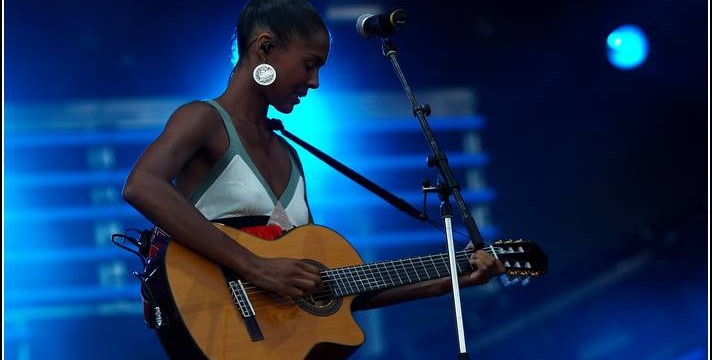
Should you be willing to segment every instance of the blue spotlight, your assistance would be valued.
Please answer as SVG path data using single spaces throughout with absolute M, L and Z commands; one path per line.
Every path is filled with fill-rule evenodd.
M 628 70 L 635 68 L 644 62 L 647 57 L 649 50 L 649 46 L 648 41 L 644 33 L 639 27 L 632 25 L 623 25 L 613 30 L 607 38 L 607 55 L 610 62 L 619 69 Z
M 233 36 L 231 44 L 231 62 L 234 68 L 239 58 L 239 56 L 237 42 L 236 36 Z

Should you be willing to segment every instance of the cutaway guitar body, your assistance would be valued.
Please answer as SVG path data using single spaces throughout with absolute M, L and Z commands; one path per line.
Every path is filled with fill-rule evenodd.
M 156 299 L 149 318 L 160 319 L 157 333 L 171 359 L 231 359 L 236 360 L 345 359 L 364 342 L 364 334 L 352 317 L 351 306 L 355 295 L 450 276 L 448 254 L 436 254 L 364 264 L 355 250 L 342 236 L 326 227 L 311 225 L 296 228 L 274 241 L 266 241 L 232 228 L 217 224 L 218 228 L 235 241 L 257 255 L 268 258 L 292 258 L 305 260 L 321 268 L 320 273 L 324 288 L 299 300 L 286 299 L 264 291 L 175 241 L 169 241 L 161 261 L 151 261 L 147 269 L 149 297 Z M 483 249 L 501 261 L 509 278 L 525 282 L 548 271 L 548 261 L 543 252 L 532 242 L 521 240 L 496 241 Z M 455 263 L 459 275 L 474 271 L 469 261 L 473 248 L 455 252 Z
M 322 300 L 306 299 L 296 302 L 253 288 L 245 290 L 255 313 L 254 319 L 264 338 L 254 341 L 248 332 L 246 322 L 235 302 L 226 278 L 219 266 L 175 241 L 171 241 L 166 250 L 164 260 L 164 273 L 171 299 L 165 299 L 168 294 L 164 294 L 162 303 L 171 302 L 167 309 L 173 308 L 177 313 L 170 317 L 168 326 L 184 328 L 177 331 L 170 329 L 161 338 L 171 358 L 193 358 L 197 355 L 211 359 L 249 359 L 253 360 L 317 358 L 326 359 L 344 359 L 364 342 L 364 334 L 352 317 L 351 305 L 354 295 Z M 325 227 L 311 226 L 297 228 L 275 241 L 266 241 L 226 226 L 218 227 L 231 238 L 257 255 L 270 258 L 279 257 L 305 259 L 327 268 L 343 267 L 362 263 L 358 254 L 341 236 Z

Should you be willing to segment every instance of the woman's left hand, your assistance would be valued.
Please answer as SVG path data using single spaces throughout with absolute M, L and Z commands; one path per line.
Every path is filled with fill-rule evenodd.
M 460 286 L 468 286 L 487 283 L 494 276 L 505 273 L 505 269 L 502 263 L 484 250 L 478 250 L 471 255 L 469 261 L 475 270 L 474 272 L 460 276 L 459 281 Z M 471 242 L 467 247 L 467 249 L 473 249 L 474 247 Z

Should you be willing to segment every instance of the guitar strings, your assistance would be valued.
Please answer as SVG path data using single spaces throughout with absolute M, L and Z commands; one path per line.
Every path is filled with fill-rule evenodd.
M 449 268 L 443 263 L 435 264 L 432 259 L 436 258 L 440 261 L 445 260 L 445 253 L 414 258 L 403 259 L 398 261 L 376 263 L 365 265 L 360 265 L 323 271 L 322 274 L 328 275 L 338 275 L 336 278 L 322 280 L 326 286 L 321 290 L 310 294 L 310 298 L 316 301 L 328 300 L 350 294 L 355 289 L 356 293 L 375 290 L 384 285 L 390 287 L 385 283 L 381 282 L 368 275 L 375 275 L 374 268 L 381 277 L 385 279 L 384 272 L 395 285 L 394 279 L 398 279 L 401 284 L 412 283 L 411 275 L 419 281 L 423 278 L 432 279 L 429 272 L 433 270 L 438 274 L 437 278 L 445 276 L 440 276 L 441 272 L 449 274 Z M 246 295 L 252 295 L 267 292 L 250 283 L 243 283 L 249 285 L 244 287 Z M 474 250 L 470 249 L 456 253 L 456 261 L 467 260 Z M 499 251 L 490 246 L 486 250 L 491 254 Z M 294 299 L 288 298 L 282 298 L 285 303 L 294 303 Z M 420 261 L 420 267 L 414 266 L 413 260 Z M 391 263 L 394 268 L 388 269 L 384 263 Z M 430 260 L 430 264 L 425 264 L 422 260 Z M 377 267 L 384 264 L 384 271 Z M 259 306 L 259 302 L 255 301 L 253 306 Z M 332 287 L 332 283 L 343 286 Z M 407 282 L 400 277 L 407 277 Z M 407 268 L 405 262 L 410 262 Z M 415 272 L 409 271 L 409 267 Z M 405 269 L 405 273 L 400 272 Z
M 389 275 L 398 274 L 398 268 L 396 268 L 396 262 L 401 262 L 400 267 L 407 270 L 403 263 L 405 261 L 411 261 L 414 259 L 420 260 L 422 266 L 425 267 L 424 270 L 427 275 L 428 267 L 432 266 L 437 273 L 438 269 L 436 264 L 432 263 L 432 258 L 441 258 L 438 260 L 444 260 L 445 254 L 439 254 L 435 255 L 432 255 L 415 258 L 408 258 L 395 261 L 382 262 L 360 265 L 351 266 L 327 270 L 320 272 L 323 274 L 330 275 L 339 272 L 345 273 L 347 271 L 351 271 L 355 269 L 358 273 L 358 268 L 367 268 L 370 270 L 373 268 L 383 264 L 386 272 Z M 473 251 L 463 252 L 456 253 L 456 259 L 459 260 L 467 259 L 472 252 Z M 243 282 L 244 289 L 249 290 L 259 288 L 250 282 Z M 340 280 L 357 280 L 355 279 L 324 279 L 323 282 L 337 282 Z M 431 260 L 431 264 L 426 265 L 422 263 L 422 259 L 426 259 Z M 395 265 L 391 270 L 384 266 L 387 263 L 391 263 Z M 379 268 L 375 270 L 381 272 Z M 460 255 L 466 255 L 463 257 Z M 416 269 L 418 272 L 420 269 Z M 247 286 L 244 285 L 250 284 Z
M 324 279 L 324 284 L 334 282 L 338 285 L 345 285 L 341 287 L 333 288 L 326 287 L 309 295 L 309 299 L 315 301 L 330 301 L 336 298 L 373 290 L 378 290 L 380 286 L 389 287 L 406 284 L 398 274 L 408 278 L 408 283 L 413 283 L 411 275 L 417 277 L 418 281 L 422 281 L 420 275 L 424 273 L 423 278 L 432 279 L 428 270 L 435 270 L 438 274 L 437 278 L 446 277 L 440 275 L 440 270 L 450 276 L 450 268 L 442 263 L 435 264 L 432 258 L 439 258 L 438 261 L 446 260 L 445 254 L 436 254 L 427 256 L 375 263 L 358 265 L 328 270 L 321 272 L 341 276 L 335 279 Z M 259 289 L 250 283 L 244 283 L 251 285 L 243 288 L 253 290 L 244 292 L 250 295 L 264 293 L 271 294 L 271 299 L 258 297 L 251 302 L 254 308 L 258 308 L 264 305 L 275 306 L 291 306 L 300 301 L 308 301 L 303 298 L 298 299 L 288 298 Z M 468 260 L 474 249 L 467 249 L 456 253 L 456 261 Z M 505 253 L 504 248 L 488 245 L 484 250 L 498 259 L 497 253 Z M 374 266 L 379 276 L 385 279 L 384 274 L 388 275 L 392 285 L 380 282 L 375 278 Z M 382 271 L 376 266 L 388 263 L 392 264 L 393 268 Z M 420 268 L 415 266 L 413 260 L 420 261 Z M 426 266 L 422 259 L 427 259 L 431 262 Z M 402 284 L 397 284 L 394 280 L 396 277 Z M 332 290 L 340 290 L 340 292 L 332 292 Z M 408 266 L 405 261 L 411 262 Z M 409 268 L 415 270 L 414 274 Z M 356 270 L 355 275 L 352 270 Z M 405 273 L 400 272 L 405 269 Z
M 261 299 L 259 297 L 252 301 L 253 308 L 258 308 L 264 305 L 275 306 L 274 302 L 278 300 L 280 306 L 292 306 L 299 301 L 304 299 L 296 299 L 281 297 L 273 293 L 271 299 Z M 356 293 L 366 291 L 366 285 L 371 285 L 374 281 L 374 279 L 368 277 L 364 270 L 362 274 L 357 274 L 359 280 L 353 277 L 350 279 L 328 279 L 325 281 L 334 281 L 345 280 L 352 283 L 356 283 L 360 282 L 363 290 L 359 289 L 359 285 L 349 286 L 352 290 L 356 288 Z M 309 295 L 310 298 L 315 301 L 326 301 L 334 299 L 336 297 L 341 297 L 353 294 L 352 293 L 334 294 L 330 289 L 326 288 Z M 438 277 L 442 277 L 438 268 L 444 273 L 450 274 L 449 272 L 450 268 L 441 263 L 439 267 L 434 263 L 430 263 L 435 267 Z M 467 260 L 470 254 L 475 251 L 467 250 L 456 253 L 456 259 L 461 260 Z M 260 289 L 256 291 L 246 292 L 250 295 L 254 294 L 269 293 Z M 439 257 L 443 261 L 446 254 L 429 255 L 430 258 Z M 393 277 L 390 276 L 394 272 L 390 269 L 388 272 L 391 279 L 394 284 Z M 408 270 L 402 263 L 401 265 L 402 269 L 407 271 L 404 275 L 408 274 Z M 402 284 L 407 284 L 399 277 L 398 277 Z M 430 276 L 422 276 L 425 278 L 432 279 Z M 425 274 L 429 274 L 427 268 L 425 269 Z M 400 269 L 394 268 L 397 274 Z M 420 269 L 416 269 L 416 273 L 420 273 Z M 377 288 L 372 288 L 367 291 L 379 289 Z M 379 269 L 379 275 L 383 275 Z M 366 278 L 359 278 L 362 276 L 366 276 Z M 250 289 L 256 288 L 254 285 Z M 405 260 L 413 260 L 411 259 L 402 259 Z M 409 280 L 412 280 L 409 275 Z M 346 284 L 342 282 L 341 284 Z
M 404 285 L 404 282 L 399 277 L 400 271 L 405 270 L 404 276 L 410 276 L 409 267 L 415 270 L 414 276 L 420 280 L 420 275 L 425 273 L 424 278 L 433 279 L 429 275 L 429 269 L 437 272 L 439 277 L 443 277 L 439 275 L 440 269 L 449 274 L 449 268 L 445 268 L 445 264 L 441 263 L 438 265 L 432 262 L 433 257 L 439 260 L 445 260 L 445 254 L 436 254 L 414 258 L 408 258 L 395 261 L 381 262 L 340 268 L 327 270 L 322 272 L 326 275 L 350 276 L 351 279 L 343 277 L 332 279 L 323 279 L 324 283 L 336 282 L 341 284 L 345 281 L 363 282 L 370 279 L 362 279 L 360 275 L 366 275 L 366 272 L 375 269 L 381 275 L 385 272 L 394 283 L 393 278 L 398 278 Z M 457 261 L 466 260 L 473 251 L 471 250 L 466 250 L 456 253 L 456 257 Z M 244 286 L 244 290 L 251 290 L 259 287 L 248 282 L 244 282 L 249 286 Z M 420 267 L 416 267 L 413 260 L 420 261 Z M 422 263 L 424 259 L 431 260 L 429 264 Z M 383 265 L 385 270 L 382 272 L 378 265 Z M 391 263 L 393 267 L 390 269 L 385 265 Z M 260 291 L 247 292 L 250 294 L 260 292 Z M 352 270 L 356 270 L 355 278 Z M 410 264 L 405 263 L 410 261 Z M 365 270 L 359 270 L 360 268 Z
M 378 284 L 378 280 L 374 278 L 376 272 L 367 273 L 367 271 L 372 271 L 375 264 L 368 264 L 369 268 L 366 270 L 357 270 L 356 275 L 343 273 L 338 274 L 339 276 L 348 275 L 352 278 L 327 279 L 326 282 L 331 281 L 335 281 L 342 285 L 347 285 L 350 287 L 336 288 L 342 292 L 332 292 L 333 289 L 325 288 L 309 295 L 309 299 L 315 301 L 330 301 L 336 298 L 367 291 L 376 290 L 384 284 L 386 288 L 391 287 L 384 283 Z M 428 268 L 433 269 L 438 273 L 438 277 L 442 277 L 439 272 L 441 270 L 449 275 L 450 268 L 441 263 L 438 266 L 431 262 L 432 267 L 429 265 L 423 269 L 412 267 L 414 266 L 413 259 L 422 260 L 426 257 L 397 260 L 400 262 L 400 269 L 394 260 L 393 263 L 394 269 L 385 271 L 394 286 L 406 284 L 400 276 L 398 276 L 401 270 L 406 270 L 402 275 L 408 278 L 408 284 L 413 282 L 411 275 L 418 277 L 418 281 L 421 281 L 420 274 L 422 274 L 421 270 L 424 270 L 427 278 L 431 279 Z M 274 297 L 279 297 L 279 295 L 273 294 L 273 299 L 262 299 L 259 297 L 254 300 L 254 306 L 259 307 L 265 304 L 273 306 L 275 301 Z M 456 259 L 459 261 L 463 260 L 462 255 L 465 255 L 464 261 L 475 251 L 470 249 L 456 253 Z M 493 253 L 496 259 L 498 252 L 505 253 L 501 247 L 496 248 L 489 244 L 486 251 Z M 281 297 L 280 305 L 287 306 L 291 306 L 295 303 L 295 299 Z M 439 257 L 439 260 L 445 260 L 445 254 L 429 255 L 429 258 Z M 404 261 L 410 261 L 410 267 L 415 270 L 415 274 L 411 272 Z M 394 270 L 396 275 L 401 284 L 397 284 L 393 279 Z M 250 292 L 247 294 L 256 294 L 266 292 L 259 290 Z M 377 267 L 378 275 L 384 278 L 383 273 Z M 351 267 L 351 271 L 352 269 L 362 267 L 362 265 Z M 305 301 L 302 297 L 296 301 Z M 426 265 L 421 261 L 421 266 Z M 252 285 L 251 289 L 257 288 Z M 356 292 L 353 292 L 355 287 Z

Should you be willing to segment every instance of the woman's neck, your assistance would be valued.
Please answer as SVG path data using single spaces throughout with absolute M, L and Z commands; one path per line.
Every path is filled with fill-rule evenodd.
M 231 117 L 236 126 L 245 129 L 252 130 L 260 137 L 266 136 L 271 133 L 265 121 L 267 115 L 268 103 L 262 94 L 259 92 L 247 71 L 239 71 L 236 69 L 228 84 L 228 86 L 224 93 L 216 99 Z

